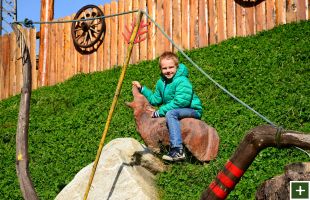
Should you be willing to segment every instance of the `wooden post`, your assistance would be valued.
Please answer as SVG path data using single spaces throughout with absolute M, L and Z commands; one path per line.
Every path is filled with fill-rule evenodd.
M 23 68 L 23 86 L 21 92 L 21 96 L 19 112 L 17 128 L 16 137 L 16 165 L 17 175 L 20 183 L 20 187 L 22 192 L 23 198 L 27 200 L 37 200 L 38 198 L 34 188 L 33 184 L 29 175 L 29 166 L 28 143 L 28 138 L 29 116 L 30 105 L 31 91 L 32 79 L 30 53 L 25 40 L 24 36 L 19 28 L 17 26 L 19 25 L 13 25 L 13 29 L 16 35 L 17 41 L 20 46 L 22 58 Z
M 48 70 L 48 58 L 48 41 L 49 43 L 48 37 L 50 29 L 50 25 L 46 24 L 41 24 L 40 27 L 40 38 L 39 59 L 39 86 L 43 86 L 47 85 L 48 81 L 47 79 L 48 75 L 47 76 Z M 54 16 L 54 0 L 41 0 L 41 15 L 40 20 L 43 21 L 49 21 L 53 20 Z

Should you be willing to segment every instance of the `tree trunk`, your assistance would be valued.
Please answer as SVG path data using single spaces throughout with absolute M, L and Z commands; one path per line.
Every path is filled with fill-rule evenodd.
M 220 200 L 225 199 L 239 181 L 244 173 L 248 168 L 258 154 L 261 150 L 267 147 L 292 147 L 294 146 L 306 149 L 310 149 L 310 134 L 306 134 L 300 133 L 294 131 L 278 130 L 274 127 L 267 125 L 259 126 L 251 130 L 245 137 L 238 147 L 234 154 L 226 164 L 223 170 L 219 172 L 216 178 L 202 194 L 201 199 L 206 200 Z
M 20 184 L 20 186 L 24 199 L 29 200 L 34 200 L 38 199 L 32 182 L 29 175 L 29 166 L 28 143 L 28 138 L 29 116 L 30 105 L 31 91 L 31 79 L 32 81 L 30 54 L 24 37 L 22 31 L 18 25 L 13 25 L 13 29 L 16 35 L 17 42 L 21 50 L 22 59 L 23 67 L 23 86 L 21 92 L 21 96 L 19 112 L 17 129 L 16 136 L 16 166 L 17 174 Z

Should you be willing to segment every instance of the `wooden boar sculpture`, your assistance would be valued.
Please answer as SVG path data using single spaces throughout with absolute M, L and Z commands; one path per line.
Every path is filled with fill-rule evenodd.
M 138 91 L 137 87 L 133 86 L 132 91 L 134 98 L 133 102 L 126 104 L 134 110 L 134 115 L 136 123 L 137 129 L 145 143 L 153 152 L 158 153 L 160 152 L 160 144 L 169 145 L 169 133 L 167 127 L 165 118 L 152 118 L 150 110 L 148 109 L 152 107 L 146 98 Z M 205 122 L 192 118 L 185 118 L 181 120 L 181 129 L 183 142 L 187 149 L 200 161 L 208 161 L 212 160 L 217 156 L 219 143 L 219 139 L 218 135 L 216 131 L 213 127 L 208 126 Z

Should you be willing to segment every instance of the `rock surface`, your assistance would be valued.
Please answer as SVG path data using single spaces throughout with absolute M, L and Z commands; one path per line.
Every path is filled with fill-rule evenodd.
M 110 142 L 103 148 L 97 167 L 96 171 L 89 194 L 87 199 L 96 200 L 118 200 L 123 199 L 148 200 L 158 199 L 157 191 L 154 182 L 154 174 L 164 171 L 166 168 L 162 161 L 156 157 L 143 145 L 131 138 L 119 138 Z M 91 163 L 80 171 L 76 175 L 72 181 L 57 195 L 56 200 L 79 200 L 83 198 L 92 169 L 93 163 Z
M 285 167 L 285 173 L 281 175 L 275 177 L 271 179 L 264 182 L 257 191 L 256 194 L 256 199 L 259 200 L 288 200 L 290 199 L 289 194 L 290 196 L 290 181 L 309 181 L 310 179 L 310 162 L 307 162 L 303 163 L 293 163 Z

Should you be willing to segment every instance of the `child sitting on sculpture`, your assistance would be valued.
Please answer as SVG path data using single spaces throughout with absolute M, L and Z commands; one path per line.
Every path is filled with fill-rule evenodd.
M 145 86 L 143 86 L 137 81 L 132 82 L 133 86 L 136 86 L 139 90 L 153 106 L 159 106 L 159 110 L 152 109 L 152 118 L 165 117 L 167 122 L 167 126 L 169 131 L 170 149 L 169 153 L 163 156 L 163 160 L 174 161 L 184 160 L 185 156 L 180 125 L 180 120 L 184 118 L 191 118 L 200 119 L 202 115 L 202 105 L 198 96 L 194 93 L 192 85 L 188 77 L 189 75 L 188 70 L 184 64 L 179 64 L 178 58 L 176 54 L 172 52 L 164 52 L 159 59 L 159 64 L 161 72 L 161 76 L 156 84 L 156 88 L 154 93 Z

